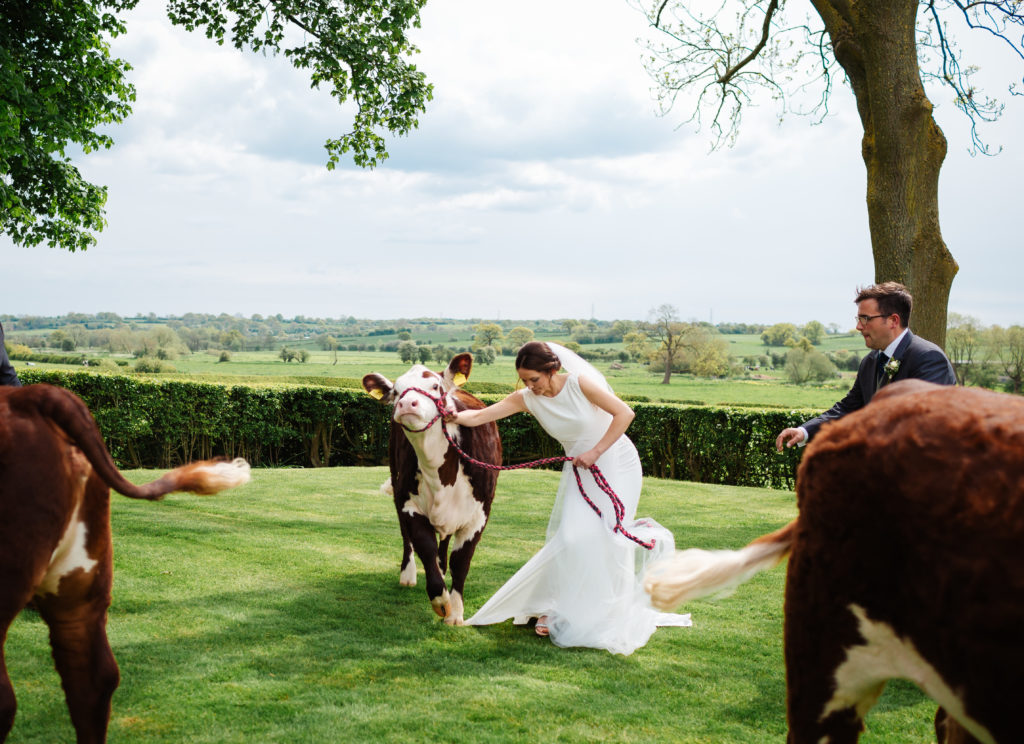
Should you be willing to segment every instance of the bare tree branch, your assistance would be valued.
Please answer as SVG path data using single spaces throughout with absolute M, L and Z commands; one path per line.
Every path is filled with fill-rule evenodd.
M 771 0 L 762 25 L 762 33 L 760 41 L 748 55 L 733 67 L 729 69 L 720 77 L 718 82 L 724 84 L 728 82 L 741 70 L 751 62 L 759 55 L 766 45 L 770 35 L 772 19 L 778 8 L 778 0 Z

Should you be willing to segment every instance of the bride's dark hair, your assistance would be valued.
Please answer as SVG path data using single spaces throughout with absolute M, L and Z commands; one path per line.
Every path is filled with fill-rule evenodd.
M 561 367 L 561 363 L 558 357 L 545 342 L 532 341 L 523 345 L 518 352 L 515 364 L 516 369 L 526 369 L 539 372 L 552 373 L 558 372 Z

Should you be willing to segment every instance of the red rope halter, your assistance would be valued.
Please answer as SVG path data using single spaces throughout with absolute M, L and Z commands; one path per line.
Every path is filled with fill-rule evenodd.
M 598 467 L 594 465 L 589 468 L 596 485 L 610 498 L 615 514 L 615 525 L 612 530 L 621 534 L 625 537 L 648 550 L 652 550 L 657 540 L 644 541 L 628 532 L 622 524 L 625 513 L 625 508 L 621 500 L 610 486 Z M 558 462 L 572 462 L 574 458 L 567 456 L 560 456 L 545 458 L 529 462 L 506 466 L 490 464 L 473 458 L 461 448 L 450 434 L 446 427 L 442 426 L 442 432 L 447 440 L 464 460 L 474 465 L 490 470 L 498 471 L 531 468 Z M 410 432 L 415 433 L 426 431 L 443 416 L 446 393 L 436 397 L 419 388 L 409 387 L 399 396 L 399 400 L 410 392 L 417 392 L 433 402 L 438 413 L 421 429 L 412 429 L 402 424 L 403 428 Z M 573 469 L 580 494 L 598 516 L 602 516 L 601 510 L 585 492 L 579 469 L 573 464 Z

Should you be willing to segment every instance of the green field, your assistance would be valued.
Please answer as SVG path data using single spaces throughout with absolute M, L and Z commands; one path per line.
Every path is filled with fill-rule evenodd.
M 624 396 L 644 396 L 653 401 L 681 401 L 717 404 L 767 405 L 800 408 L 829 407 L 852 386 L 854 373 L 845 373 L 842 379 L 822 384 L 793 385 L 786 382 L 778 375 L 768 374 L 749 379 L 711 379 L 682 374 L 674 375 L 669 385 L 661 384 L 662 374 L 653 374 L 640 364 L 626 363 L 621 370 L 611 370 L 606 363 L 596 365 L 605 373 L 616 392 Z M 245 378 L 300 376 L 305 380 L 312 378 L 346 378 L 357 381 L 369 372 L 378 372 L 393 379 L 407 370 L 409 365 L 402 363 L 394 352 L 339 352 L 337 364 L 329 362 L 330 352 L 314 352 L 307 363 L 283 363 L 268 352 L 243 352 L 233 356 L 230 363 L 218 363 L 213 355 L 197 354 L 171 362 L 177 369 L 190 375 L 228 381 L 231 376 L 239 375 Z M 493 365 L 475 364 L 470 382 L 481 381 L 508 385 L 508 391 L 513 390 L 517 380 L 513 357 L 499 357 Z
M 725 600 L 689 604 L 695 627 L 658 630 L 648 645 L 627 658 L 589 649 L 560 649 L 509 623 L 481 628 L 447 626 L 432 614 L 423 589 L 398 586 L 399 536 L 393 504 L 377 489 L 386 476 L 384 468 L 255 471 L 252 484 L 212 498 L 177 494 L 158 504 L 112 497 L 116 569 L 109 633 L 123 679 L 113 701 L 110 742 L 261 742 L 520 742 L 783 743 L 785 739 L 785 686 L 781 643 L 784 567 L 760 574 Z M 737 547 L 794 517 L 792 493 L 647 479 L 640 511 L 674 530 L 678 546 Z M 502 474 L 490 523 L 473 562 L 465 594 L 468 614 L 476 610 L 542 543 L 557 476 L 552 472 L 521 471 Z M 27 611 L 14 622 L 7 643 L 7 663 L 20 705 L 9 744 L 66 742 L 74 739 L 48 648 L 46 629 L 38 617 Z M 892 683 L 868 719 L 864 744 L 931 742 L 934 705 L 909 683 Z M 155 472 L 133 472 L 135 482 L 154 478 Z
M 719 337 L 727 341 L 729 345 L 729 354 L 740 358 L 751 355 L 755 356 L 772 352 L 786 352 L 786 347 L 766 347 L 758 334 L 724 334 Z M 861 357 L 867 352 L 862 336 L 854 331 L 840 334 L 826 335 L 817 349 L 822 352 L 837 351 L 855 351 Z

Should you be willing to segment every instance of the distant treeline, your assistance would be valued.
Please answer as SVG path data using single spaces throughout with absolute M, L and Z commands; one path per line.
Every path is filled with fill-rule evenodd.
M 55 316 L 0 315 L 8 336 L 8 343 L 23 345 L 37 352 L 48 349 L 69 352 L 88 348 L 105 350 L 110 353 L 173 358 L 174 354 L 214 349 L 233 351 L 277 350 L 283 346 L 358 351 L 396 351 L 400 342 L 412 339 L 420 343 L 444 343 L 459 348 L 472 346 L 480 324 L 494 324 L 507 333 L 514 329 L 529 329 L 535 338 L 567 336 L 580 345 L 610 344 L 621 343 L 625 335 L 642 325 L 639 321 L 580 319 L 524 320 L 495 320 L 439 318 L 360 319 L 352 316 L 337 318 L 285 317 L 280 314 L 269 316 L 189 313 L 179 316 L 136 315 L 123 317 L 111 311 L 93 314 L 73 313 Z M 762 333 L 768 326 L 764 324 L 724 323 L 716 325 L 700 324 L 724 334 Z
M 7 331 L 51 331 L 77 325 L 88 330 L 127 328 L 143 329 L 159 326 L 215 329 L 219 331 L 236 329 L 244 333 L 253 334 L 268 330 L 289 335 L 321 333 L 329 332 L 342 337 L 396 335 L 403 332 L 415 333 L 419 331 L 431 333 L 446 329 L 461 329 L 467 332 L 482 322 L 495 323 L 507 330 L 517 326 L 524 326 L 538 332 L 559 332 L 579 326 L 590 327 L 607 335 L 621 335 L 612 331 L 617 325 L 628 324 L 634 327 L 643 321 L 633 320 L 607 320 L 562 318 L 547 320 L 501 320 L 474 318 L 361 319 L 351 316 L 336 318 L 313 318 L 301 315 L 287 318 L 280 314 L 266 316 L 260 315 L 186 313 L 179 316 L 173 315 L 159 316 L 153 313 L 130 316 L 122 316 L 112 312 L 101 312 L 96 314 L 70 313 L 64 315 L 48 316 L 0 314 L 0 320 Z M 724 322 L 719 324 L 701 323 L 723 334 L 761 334 L 769 324 Z

